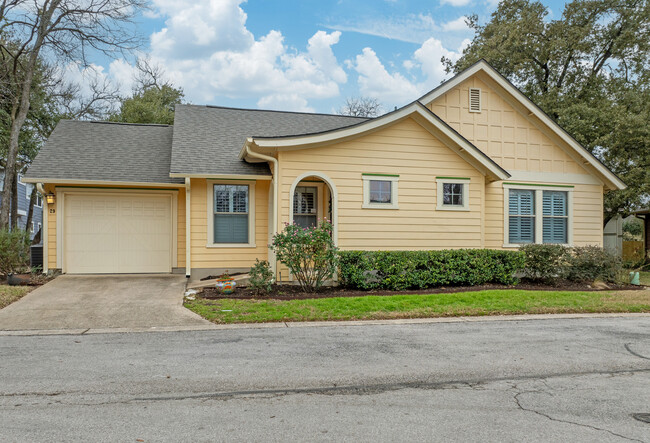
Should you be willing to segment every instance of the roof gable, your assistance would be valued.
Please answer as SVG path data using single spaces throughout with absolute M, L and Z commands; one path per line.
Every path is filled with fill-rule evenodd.
M 513 97 L 525 112 L 525 116 L 530 119 L 535 119 L 549 131 L 560 142 L 570 149 L 572 154 L 581 160 L 582 164 L 586 166 L 589 172 L 599 177 L 611 189 L 625 189 L 625 185 L 617 176 L 581 145 L 509 81 L 484 60 L 481 60 L 420 98 L 421 102 L 426 105 L 430 105 L 437 99 L 472 77 L 480 73 L 484 74 L 489 81 L 493 82 L 494 86 L 501 88 Z

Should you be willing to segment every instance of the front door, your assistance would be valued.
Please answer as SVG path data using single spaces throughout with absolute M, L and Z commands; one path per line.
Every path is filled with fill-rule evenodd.
M 293 219 L 295 224 L 304 228 L 308 228 L 317 225 L 317 187 L 303 186 L 299 186 L 295 189 L 293 205 L 294 209 Z

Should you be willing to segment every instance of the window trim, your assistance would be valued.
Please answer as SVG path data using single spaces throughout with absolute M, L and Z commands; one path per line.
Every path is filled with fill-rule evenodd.
M 43 208 L 43 198 L 39 192 L 37 190 L 36 195 L 36 197 L 34 205 L 37 208 Z M 42 205 L 38 205 L 38 202 L 40 198 L 41 204 Z M 29 198 L 28 199 L 29 201 Z
M 256 224 L 255 209 L 256 202 L 255 197 L 255 187 L 256 181 L 242 180 L 210 180 L 206 180 L 207 190 L 206 194 L 207 226 L 207 237 L 206 248 L 256 248 L 255 235 L 255 228 Z M 249 193 L 248 200 L 249 206 L 248 210 L 249 220 L 249 226 L 248 243 L 214 243 L 214 185 L 245 185 L 249 186 Z
M 462 177 L 436 177 L 436 210 L 445 211 L 470 211 L 469 202 L 469 190 L 471 179 Z M 463 205 L 445 205 L 443 192 L 444 190 L 444 184 L 464 184 L 462 197 L 463 199 Z
M 535 192 L 535 242 L 526 244 L 543 244 L 543 191 L 547 191 L 551 190 L 567 192 L 567 243 L 552 243 L 569 247 L 573 245 L 573 223 L 574 219 L 573 208 L 573 195 L 574 187 L 569 185 L 546 184 L 510 183 L 503 183 L 504 195 L 503 201 L 504 209 L 504 237 L 503 248 L 519 248 L 523 244 L 514 244 L 509 242 L 509 189 L 522 190 L 531 190 Z
M 363 201 L 362 208 L 367 209 L 378 209 L 395 210 L 399 209 L 398 198 L 398 189 L 399 175 L 362 173 L 363 191 Z M 370 181 L 387 181 L 391 182 L 391 203 L 382 203 L 370 202 Z

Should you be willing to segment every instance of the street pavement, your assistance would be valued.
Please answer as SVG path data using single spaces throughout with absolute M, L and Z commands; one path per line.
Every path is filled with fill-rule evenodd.
M 515 442 L 538 441 L 600 442 L 638 441 L 650 443 L 650 424 L 636 419 L 650 413 L 650 317 L 347 326 L 128 333 L 33 336 L 0 336 L 0 441 L 148 441 L 484 441 Z

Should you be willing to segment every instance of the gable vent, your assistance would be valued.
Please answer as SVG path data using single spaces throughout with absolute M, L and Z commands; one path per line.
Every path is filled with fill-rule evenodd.
M 481 112 L 481 88 L 469 88 L 469 112 Z

